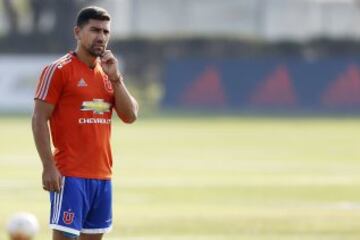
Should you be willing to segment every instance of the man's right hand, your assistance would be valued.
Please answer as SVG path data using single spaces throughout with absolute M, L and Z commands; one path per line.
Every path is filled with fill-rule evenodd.
M 52 192 L 52 191 L 56 192 L 60 192 L 61 187 L 61 177 L 62 177 L 56 166 L 53 164 L 48 165 L 50 166 L 44 166 L 43 170 L 42 179 L 43 188 L 44 190 Z

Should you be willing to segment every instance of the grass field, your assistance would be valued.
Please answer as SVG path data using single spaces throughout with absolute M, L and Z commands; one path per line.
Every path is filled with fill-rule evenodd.
M 114 230 L 104 239 L 143 240 L 258 240 L 262 239 L 285 240 L 360 240 L 360 119 L 339 119 L 309 118 L 295 119 L 222 117 L 188 118 L 152 118 L 141 120 L 135 125 L 128 126 L 118 123 L 114 124 L 112 141 L 115 159 L 114 174 Z M 49 207 L 48 196 L 41 188 L 41 167 L 33 145 L 29 119 L 23 118 L 1 118 L 0 126 L 0 226 L 4 225 L 7 217 L 12 213 L 20 210 L 34 212 L 41 222 L 41 232 L 37 240 L 48 240 L 50 235 L 47 225 Z M 7 239 L 2 231 L 0 239 Z

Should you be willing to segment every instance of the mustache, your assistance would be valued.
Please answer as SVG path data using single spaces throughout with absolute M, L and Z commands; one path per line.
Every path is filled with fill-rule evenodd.
M 92 46 L 98 46 L 105 47 L 106 45 L 102 43 L 93 43 Z
M 97 40 L 98 41 L 94 41 L 91 45 L 92 47 L 97 46 L 101 46 L 105 48 L 107 44 L 105 41 Z

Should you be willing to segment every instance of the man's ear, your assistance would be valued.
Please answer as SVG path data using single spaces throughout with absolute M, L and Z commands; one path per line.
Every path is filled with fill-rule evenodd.
M 74 29 L 74 35 L 76 40 L 80 40 L 80 30 L 81 30 L 79 26 L 75 26 Z

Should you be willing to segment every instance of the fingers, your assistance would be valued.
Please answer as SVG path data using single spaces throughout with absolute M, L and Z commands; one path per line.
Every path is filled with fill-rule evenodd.
M 62 177 L 55 165 L 48 165 L 44 168 L 42 176 L 43 190 L 54 192 L 52 191 L 59 192 L 61 188 L 61 184 L 62 180 L 61 179 Z
M 43 190 L 48 191 L 50 191 L 50 187 L 49 184 L 43 182 L 43 185 L 42 186 Z
M 101 57 L 101 61 L 104 62 L 108 61 L 111 57 L 112 54 L 111 54 L 110 50 L 105 50 L 102 56 Z
M 108 57 L 106 56 L 112 55 L 112 54 L 111 50 L 105 50 L 102 55 L 101 58 Z
M 101 58 L 101 63 L 108 63 L 110 61 L 114 61 L 112 57 L 110 55 L 106 55 Z
M 62 186 L 61 185 L 61 177 L 58 178 L 53 180 L 45 180 L 43 183 L 43 188 L 45 191 L 54 192 L 60 192 Z
M 102 56 L 101 58 L 101 62 L 104 63 L 108 62 L 109 61 L 115 61 L 113 62 L 117 61 L 116 59 L 110 50 L 105 50 L 105 51 Z
M 62 178 L 60 175 L 58 178 L 56 191 L 59 192 L 61 191 L 62 185 Z
M 54 183 L 53 181 L 53 191 L 58 192 L 60 192 L 61 188 L 61 180 L 60 182 L 58 178 Z
M 52 183 L 49 181 L 43 183 L 43 188 L 45 191 L 49 191 L 49 192 L 53 191 Z

